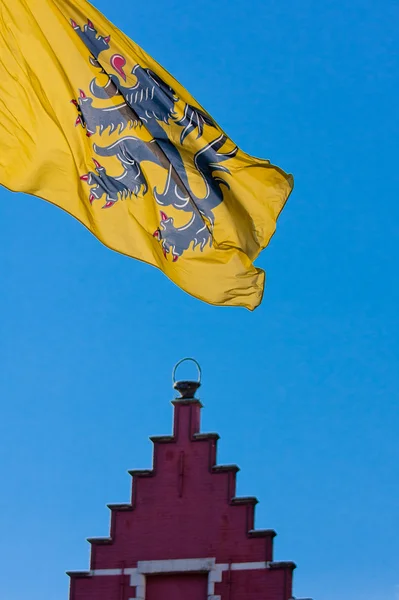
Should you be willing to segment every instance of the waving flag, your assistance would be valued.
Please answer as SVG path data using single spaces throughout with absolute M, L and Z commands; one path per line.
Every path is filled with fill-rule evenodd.
M 108 247 L 156 266 L 185 291 L 209 303 L 223 305 L 238 305 L 253 309 L 261 302 L 264 284 L 264 273 L 252 264 L 274 233 L 277 219 L 292 189 L 292 177 L 267 161 L 248 156 L 232 142 L 209 115 L 175 79 L 85 0 L 0 0 L 0 183 L 11 190 L 38 196 L 60 207 L 75 217 Z

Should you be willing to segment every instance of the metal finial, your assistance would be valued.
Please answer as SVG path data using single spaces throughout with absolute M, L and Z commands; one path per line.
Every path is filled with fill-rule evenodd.
M 199 363 L 195 359 L 187 357 L 179 361 L 174 367 L 172 376 L 173 386 L 180 394 L 180 398 L 187 399 L 194 398 L 197 390 L 200 387 L 202 374 L 201 369 Z M 198 374 L 198 377 L 196 381 L 192 380 L 188 380 L 176 381 L 176 372 L 178 368 L 182 363 L 188 361 L 193 362 L 196 366 Z

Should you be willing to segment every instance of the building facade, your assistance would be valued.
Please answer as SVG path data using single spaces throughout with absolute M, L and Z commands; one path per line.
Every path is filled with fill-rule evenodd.
M 239 468 L 235 465 L 217 465 L 217 433 L 200 433 L 200 416 L 202 405 L 194 396 L 197 385 L 182 381 L 183 386 L 176 385 L 183 397 L 173 401 L 174 413 L 173 435 L 152 437 L 154 448 L 152 469 L 129 471 L 132 478 L 132 495 L 130 504 L 108 505 L 111 512 L 111 528 L 109 537 L 88 539 L 91 546 L 90 570 L 86 572 L 70 572 L 70 600 L 292 600 L 292 577 L 295 564 L 291 562 L 274 562 L 273 557 L 273 541 L 276 534 L 274 530 L 257 530 L 254 523 L 255 497 L 236 497 L 236 478 Z

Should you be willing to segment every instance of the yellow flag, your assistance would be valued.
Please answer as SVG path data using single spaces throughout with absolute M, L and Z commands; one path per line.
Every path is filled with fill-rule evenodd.
M 210 116 L 172 76 L 85 0 L 0 0 L 0 183 L 11 190 L 29 193 L 57 205 L 75 217 L 108 247 L 157 267 L 188 293 L 211 304 L 244 306 L 252 310 L 261 302 L 264 285 L 264 273 L 252 264 L 274 233 L 277 219 L 292 189 L 293 179 L 268 161 L 252 157 L 237 148 Z

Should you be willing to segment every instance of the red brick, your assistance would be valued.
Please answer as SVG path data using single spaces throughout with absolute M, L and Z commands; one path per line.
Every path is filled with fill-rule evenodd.
M 292 572 L 295 567 L 293 563 L 273 563 L 273 546 L 274 530 L 254 531 L 255 498 L 235 499 L 237 466 L 216 467 L 216 448 L 218 436 L 214 434 L 199 434 L 201 403 L 197 400 L 176 400 L 174 404 L 174 435 L 154 438 L 153 470 L 132 471 L 132 488 L 131 503 L 111 506 L 111 525 L 110 538 L 90 539 L 92 547 L 90 571 L 86 573 L 71 573 L 70 600 L 128 600 L 136 597 L 136 589 L 123 569 L 135 569 L 139 561 L 163 561 L 175 559 L 215 559 L 217 564 L 225 565 L 221 582 L 215 583 L 213 594 L 221 596 L 221 600 L 289 600 L 292 596 Z M 188 574 L 178 573 L 169 575 L 161 573 L 148 578 L 146 600 L 179 600 L 175 589 L 183 590 L 184 597 L 194 600 L 203 595 L 203 587 L 209 573 Z M 236 563 L 256 563 L 265 562 L 265 568 L 243 569 Z M 115 569 L 117 574 L 103 575 L 92 571 Z

